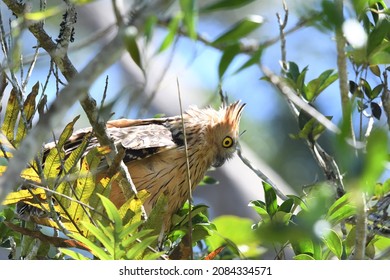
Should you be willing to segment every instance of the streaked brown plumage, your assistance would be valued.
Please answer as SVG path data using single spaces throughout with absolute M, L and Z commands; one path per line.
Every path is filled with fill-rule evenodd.
M 123 160 L 127 166 L 132 179 L 137 190 L 147 190 L 150 194 L 144 205 L 146 212 L 149 213 L 156 202 L 161 193 L 168 197 L 167 211 L 164 217 L 165 230 L 169 229 L 171 217 L 184 203 L 188 199 L 189 185 L 188 187 L 186 159 L 182 123 L 180 115 L 175 117 L 136 120 L 124 119 L 115 120 L 107 122 L 107 132 L 116 145 L 121 145 L 126 151 Z M 191 180 L 193 187 L 197 185 L 211 166 L 219 167 L 234 154 L 239 135 L 239 121 L 245 104 L 236 102 L 228 106 L 215 110 L 211 108 L 201 109 L 190 107 L 183 116 L 186 132 Z M 75 132 L 64 146 L 67 153 L 75 149 L 81 142 L 84 136 L 92 130 L 87 128 Z M 110 197 L 111 201 L 118 207 L 124 203 L 125 199 L 119 187 L 113 182 Z M 99 144 L 96 138 L 91 138 L 87 151 Z M 100 171 L 100 176 L 106 176 L 107 168 Z M 54 148 L 54 143 L 46 145 L 47 149 Z

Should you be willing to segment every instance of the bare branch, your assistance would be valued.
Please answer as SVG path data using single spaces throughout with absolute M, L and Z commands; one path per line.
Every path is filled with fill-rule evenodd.
M 252 164 L 242 153 L 241 147 L 238 143 L 237 148 L 237 154 L 244 164 L 250 168 L 260 179 L 270 185 L 274 190 L 277 196 L 283 200 L 284 201 L 288 199 L 288 198 L 283 192 L 279 190 L 277 186 L 260 170 L 252 165 Z
M 287 25 L 288 19 L 288 10 L 286 2 L 283 0 L 283 8 L 285 12 L 285 15 L 282 21 L 281 17 L 279 13 L 276 14 L 278 19 L 280 33 L 281 49 L 282 57 L 281 55 L 281 60 L 283 67 L 283 69 L 286 69 L 287 58 L 286 51 L 286 42 L 285 33 L 284 31 Z
M 349 85 L 347 69 L 347 65 L 346 50 L 345 51 L 346 44 L 346 40 L 343 33 L 341 24 L 344 19 L 343 14 L 343 0 L 336 0 L 335 5 L 340 21 L 340 26 L 336 26 L 336 36 L 337 58 L 337 65 L 339 76 L 339 86 L 341 98 L 341 104 L 343 117 L 343 121 L 347 123 L 348 125 L 347 137 L 354 139 L 354 135 L 352 122 L 351 109 L 351 102 L 348 95 L 349 93 Z

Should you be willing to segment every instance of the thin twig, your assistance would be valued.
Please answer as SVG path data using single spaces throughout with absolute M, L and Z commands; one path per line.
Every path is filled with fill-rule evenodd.
M 192 240 L 192 183 L 190 169 L 190 165 L 189 158 L 187 141 L 185 124 L 183 116 L 183 112 L 181 96 L 180 88 L 179 84 L 179 80 L 177 79 L 178 96 L 179 102 L 180 111 L 182 128 L 183 130 L 184 143 L 186 160 L 186 168 L 188 184 L 189 192 L 188 191 L 189 209 L 188 215 L 189 221 L 189 230 L 188 234 L 189 238 L 190 259 L 193 259 Z
M 277 196 L 283 200 L 284 201 L 288 199 L 289 198 L 285 195 L 284 195 L 282 191 L 280 191 L 278 187 L 263 173 L 250 162 L 242 153 L 241 147 L 238 142 L 238 144 L 236 148 L 237 150 L 237 154 L 244 164 L 250 168 L 260 179 L 270 185 L 274 190 Z
M 37 254 L 40 247 L 41 243 L 40 239 L 35 238 L 33 241 L 33 247 L 32 245 L 31 249 L 28 254 L 25 258 L 25 260 L 31 260 L 36 259 Z
M 282 20 L 280 15 L 278 12 L 277 15 L 276 13 L 279 24 L 279 30 L 280 36 L 279 34 L 281 45 L 281 54 L 282 70 L 287 69 L 287 64 L 286 66 L 287 61 L 286 48 L 286 42 L 285 33 L 284 31 L 287 25 L 288 19 L 288 14 L 289 14 L 286 2 L 283 0 L 283 8 L 285 13 L 284 14 L 284 19 Z
M 36 47 L 34 54 L 28 69 L 26 76 L 22 82 L 21 88 L 22 86 L 22 91 L 24 92 L 31 76 L 36 63 L 37 59 L 39 55 L 39 47 Z

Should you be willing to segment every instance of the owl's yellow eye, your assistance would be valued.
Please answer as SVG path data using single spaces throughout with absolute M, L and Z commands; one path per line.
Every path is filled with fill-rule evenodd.
M 232 146 L 234 143 L 233 139 L 229 136 L 227 136 L 223 139 L 222 144 L 222 145 L 224 148 L 228 148 L 232 147 Z

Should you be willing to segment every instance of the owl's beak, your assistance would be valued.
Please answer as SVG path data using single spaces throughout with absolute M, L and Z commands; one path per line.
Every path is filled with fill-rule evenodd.
M 216 168 L 219 167 L 220 167 L 225 163 L 226 159 L 227 158 L 221 157 L 217 157 L 213 163 L 212 166 Z

